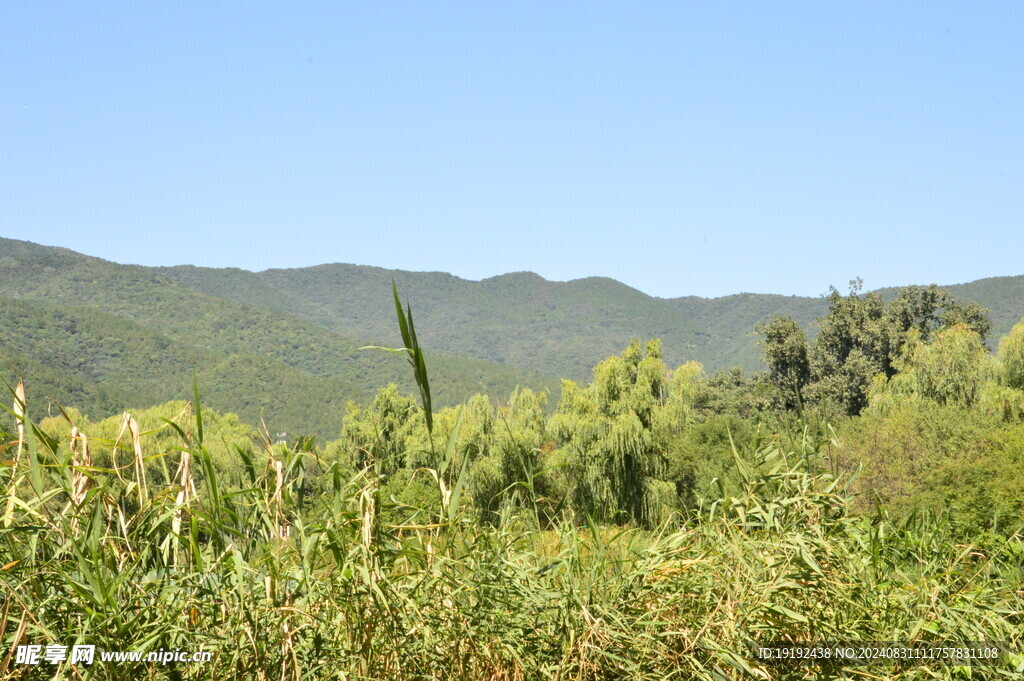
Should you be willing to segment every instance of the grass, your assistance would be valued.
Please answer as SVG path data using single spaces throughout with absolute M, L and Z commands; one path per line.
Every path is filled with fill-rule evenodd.
M 4 584 L 0 624 L 0 677 L 31 678 L 44 669 L 14 663 L 16 645 L 93 643 L 101 650 L 211 650 L 211 662 L 161 666 L 146 663 L 47 668 L 59 678 L 418 679 L 640 679 L 819 678 L 832 672 L 811 666 L 775 667 L 758 663 L 749 650 L 750 640 L 1002 641 L 1013 652 L 996 667 L 975 668 L 973 678 L 1012 678 L 1023 669 L 1020 652 L 1023 602 L 1020 539 L 988 553 L 950 541 L 937 520 L 918 518 L 900 523 L 849 515 L 842 490 L 819 459 L 824 443 L 805 441 L 791 450 L 774 441 L 740 459 L 744 491 L 711 505 L 699 520 L 654 531 L 557 523 L 543 528 L 527 514 L 505 513 L 495 526 L 482 525 L 463 504 L 399 523 L 371 468 L 347 480 L 336 466 L 325 471 L 321 493 L 310 495 L 309 454 L 269 447 L 262 465 L 248 454 L 242 480 L 219 480 L 203 441 L 200 409 L 172 451 L 148 452 L 134 441 L 119 470 L 90 467 L 79 432 L 73 461 L 14 405 L 26 435 L 12 438 L 1 472 L 6 513 L 0 532 L 0 579 Z M 965 675 L 965 667 L 863 667 L 876 678 L 953 678 Z M 139 457 L 162 457 L 178 467 L 172 485 L 146 485 Z M 204 473 L 191 483 L 193 466 Z
M 123 418 L 124 455 L 112 456 L 110 467 L 94 466 L 87 447 L 97 445 L 68 418 L 68 448 L 34 425 L 21 387 L 8 411 L 16 426 L 3 453 L 0 534 L 0 678 L 341 680 L 370 679 L 596 680 L 600 679 L 1019 678 L 1024 671 L 1024 553 L 1019 534 L 992 549 L 956 543 L 940 519 L 852 515 L 842 481 L 831 474 L 830 442 L 812 437 L 768 439 L 734 457 L 741 484 L 688 519 L 673 518 L 654 530 L 596 525 L 526 509 L 505 511 L 485 524 L 463 496 L 465 471 L 454 470 L 449 445 L 437 454 L 438 468 L 417 471 L 434 483 L 435 500 L 425 509 L 412 509 L 386 497 L 374 464 L 353 475 L 308 453 L 266 443 L 261 453 L 238 447 L 242 468 L 236 479 L 220 476 L 206 445 L 198 389 L 190 420 L 165 421 L 177 434 L 177 445 L 151 451 L 130 414 Z M 921 666 L 892 661 L 869 667 L 772 666 L 756 659 L 750 644 L 771 641 L 999 642 L 1006 653 L 989 667 Z M 104 651 L 205 650 L 213 654 L 207 663 L 56 665 L 16 664 L 17 646 L 91 644 Z M 409 314 L 405 349 L 429 405 L 422 357 Z M 163 481 L 146 480 L 147 461 L 164 469 Z

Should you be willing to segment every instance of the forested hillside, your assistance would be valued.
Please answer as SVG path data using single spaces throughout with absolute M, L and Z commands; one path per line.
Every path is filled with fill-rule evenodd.
M 336 436 L 345 401 L 366 399 L 382 383 L 395 382 L 407 391 L 412 387 L 400 360 L 391 354 L 358 349 L 367 345 L 398 345 L 390 296 L 392 278 L 415 302 L 420 339 L 431 352 L 432 381 L 438 405 L 453 404 L 478 391 L 498 398 L 520 385 L 559 394 L 558 378 L 589 379 L 592 367 L 638 337 L 662 339 L 662 354 L 669 367 L 696 360 L 710 373 L 735 366 L 754 372 L 763 368 L 756 326 L 779 314 L 791 317 L 810 338 L 818 331 L 812 322 L 829 308 L 827 299 L 747 293 L 719 298 L 657 299 L 606 277 L 553 283 L 526 271 L 471 282 L 445 273 L 418 273 L 342 264 L 259 272 L 186 266 L 157 268 L 118 264 L 63 249 L 6 239 L 0 240 L 0 287 L 4 327 L 0 342 L 8 379 L 13 379 L 12 366 L 43 387 L 50 398 L 81 404 L 103 417 L 133 395 L 138 406 L 180 397 L 193 367 L 203 379 L 212 404 L 254 423 L 274 406 L 275 427 L 291 432 Z M 948 288 L 955 295 L 990 308 L 994 335 L 1003 335 L 1024 312 L 1024 276 L 983 280 Z
M 462 355 L 483 358 L 573 379 L 585 378 L 596 361 L 613 353 L 635 336 L 664 338 L 670 360 L 711 359 L 702 349 L 708 343 L 700 326 L 662 301 L 608 278 L 591 278 L 564 283 L 550 282 L 530 272 L 513 273 L 474 282 L 443 273 L 419 273 L 350 265 L 332 264 L 308 268 L 250 273 L 237 270 L 214 270 L 189 267 L 170 268 L 161 272 L 199 290 L 252 304 L 293 309 L 293 313 L 334 330 L 357 328 L 366 337 L 395 339 L 394 324 L 388 313 L 392 277 L 403 291 L 414 292 L 422 338 L 427 346 Z
M 36 393 L 82 407 L 96 418 L 131 405 L 142 406 L 187 396 L 193 367 L 198 371 L 213 404 L 257 424 L 262 413 L 273 414 L 273 427 L 290 432 L 336 436 L 346 402 L 371 396 L 382 380 L 411 388 L 411 381 L 400 359 L 391 354 L 359 348 L 376 343 L 374 338 L 359 341 L 278 311 L 207 295 L 140 267 L 120 265 L 70 251 L 3 239 L 0 243 L 0 313 L 3 322 L 0 343 L 4 377 L 13 381 L 16 372 L 47 388 Z M 453 404 L 477 392 L 503 396 L 520 384 L 557 391 L 558 381 L 541 373 L 437 352 L 430 354 L 438 404 Z
M 78 407 L 96 419 L 132 406 L 149 406 L 189 396 L 194 373 L 213 407 L 239 414 L 247 423 L 259 424 L 262 418 L 273 431 L 311 434 L 326 438 L 337 434 L 347 399 L 360 399 L 369 394 L 363 387 L 342 378 L 312 375 L 269 356 L 247 353 L 227 353 L 170 339 L 140 324 L 92 309 L 52 306 L 33 301 L 0 299 L 0 352 L 9 363 L 1 370 L 8 381 L 16 383 L 15 372 L 23 376 L 41 398 Z
M 283 311 L 340 332 L 381 339 L 395 339 L 389 299 L 391 278 L 415 297 L 423 340 L 431 348 L 461 355 L 483 358 L 577 380 L 588 378 L 591 367 L 636 337 L 657 337 L 663 340 L 666 361 L 672 366 L 695 359 L 710 372 L 738 366 L 752 372 L 763 368 L 754 326 L 779 314 L 792 317 L 813 336 L 812 322 L 828 310 L 826 298 L 746 293 L 710 299 L 691 296 L 671 299 L 654 298 L 611 279 L 596 277 L 556 283 L 529 272 L 513 273 L 473 282 L 440 272 L 410 272 L 344 264 L 330 264 L 307 268 L 270 270 L 256 273 L 235 269 L 215 269 L 184 266 L 155 270 L 181 283 L 214 296 Z M 1005 334 L 1024 312 L 1024 280 L 1024 276 L 987 279 L 947 288 L 956 296 L 990 308 L 994 334 Z M 893 290 L 882 290 L 883 297 L 893 295 Z

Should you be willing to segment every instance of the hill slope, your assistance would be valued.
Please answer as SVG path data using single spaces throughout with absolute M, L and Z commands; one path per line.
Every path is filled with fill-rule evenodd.
M 427 347 L 577 379 L 587 378 L 596 362 L 620 351 L 633 337 L 663 337 L 669 364 L 701 356 L 694 343 L 701 331 L 692 321 L 657 299 L 610 279 L 593 278 L 564 283 L 547 281 L 532 273 L 513 273 L 473 283 L 444 273 L 418 273 L 348 265 L 325 265 L 309 268 L 256 273 L 184 267 L 162 269 L 158 272 L 197 290 L 246 303 L 278 309 L 291 309 L 291 313 L 333 330 L 357 330 L 360 335 L 392 343 L 398 342 L 390 301 L 392 278 L 414 306 L 421 339 Z
M 591 278 L 556 283 L 531 273 L 514 273 L 474 282 L 443 273 L 411 272 L 345 264 L 331 264 L 307 268 L 269 270 L 257 273 L 240 270 L 190 267 L 157 268 L 158 272 L 194 289 L 240 302 L 282 310 L 328 328 L 396 342 L 393 320 L 388 315 L 392 277 L 415 304 L 425 344 L 442 350 L 577 379 L 586 379 L 595 363 L 621 350 L 632 337 L 662 337 L 666 361 L 671 365 L 697 359 L 709 372 L 738 365 L 748 370 L 761 369 L 759 339 L 753 332 L 756 324 L 779 314 L 790 315 L 814 334 L 813 321 L 828 311 L 825 298 L 746 293 L 712 299 L 689 297 L 670 299 L 654 298 L 611 279 Z M 956 296 L 992 308 L 993 337 L 1003 334 L 1024 315 L 1024 276 L 987 279 L 948 287 Z
M 391 380 L 411 391 L 407 366 L 395 355 L 358 349 L 368 344 L 399 346 L 391 295 L 392 278 L 412 302 L 421 341 L 432 352 L 429 362 L 437 405 L 457 402 L 475 391 L 504 397 L 518 384 L 558 391 L 557 376 L 586 380 L 596 362 L 621 351 L 631 338 L 662 337 L 666 362 L 673 366 L 689 360 L 701 361 L 709 372 L 738 365 L 750 370 L 761 369 L 756 324 L 780 313 L 792 316 L 813 334 L 812 321 L 828 311 L 825 299 L 745 293 L 721 298 L 655 298 L 606 277 L 555 283 L 525 271 L 473 282 L 439 272 L 412 272 L 343 264 L 257 272 L 187 266 L 155 268 L 118 264 L 57 248 L 0 238 L 0 293 L 8 328 L 0 347 L 0 355 L 34 372 L 58 394 L 74 395 L 107 409 L 131 396 L 155 400 L 183 389 L 167 377 L 191 376 L 190 366 L 196 366 L 221 410 L 241 411 L 250 419 L 259 405 L 244 403 L 242 388 L 261 395 L 277 386 L 282 394 L 320 395 L 319 405 L 330 404 L 330 416 L 307 404 L 308 424 L 289 415 L 289 428 L 323 431 L 337 419 L 345 399 L 362 399 Z M 996 338 L 1024 315 L 1023 276 L 986 279 L 948 287 L 959 297 L 991 307 Z M 48 330 L 31 343 L 19 342 L 18 330 L 30 322 L 25 317 L 50 315 Z M 160 358 L 147 385 L 139 362 L 141 357 Z M 233 386 L 229 375 L 253 375 L 247 386 Z M 82 338 L 68 339 L 67 319 L 73 319 Z M 119 361 L 105 364 L 97 349 L 106 347 Z M 44 379 L 60 367 L 67 379 Z
M 173 400 L 191 398 L 193 370 L 201 390 L 203 402 L 219 410 L 236 412 L 248 423 L 258 424 L 263 417 L 273 432 L 309 433 L 323 438 L 336 436 L 345 410 L 345 400 L 368 396 L 367 390 L 337 377 L 315 377 L 267 356 L 218 352 L 171 340 L 138 324 L 94 309 L 79 309 L 48 305 L 35 301 L 0 299 L 0 356 L 7 360 L 0 373 L 11 384 L 24 375 L 33 407 L 40 410 L 48 401 L 80 407 L 93 418 L 102 418 L 126 408 L 144 407 Z
M 0 291 L 4 291 L 5 334 L 0 353 L 21 370 L 19 359 L 41 370 L 40 365 L 67 372 L 70 382 L 78 378 L 86 382 L 79 390 L 91 390 L 89 404 L 103 412 L 114 402 L 125 404 L 119 395 L 133 395 L 132 406 L 145 406 L 167 392 L 166 376 L 190 376 L 192 364 L 218 376 L 227 396 L 227 368 L 275 377 L 275 382 L 257 378 L 249 385 L 257 392 L 235 391 L 230 404 L 219 400 L 218 409 L 253 412 L 244 401 L 262 399 L 267 385 L 283 395 L 340 405 L 331 413 L 339 415 L 346 399 L 362 399 L 390 381 L 412 391 L 410 374 L 402 359 L 392 354 L 359 349 L 373 341 L 358 340 L 330 331 L 323 326 L 262 307 L 238 303 L 202 293 L 142 267 L 119 265 L 69 251 L 0 239 Z M 534 371 L 522 370 L 486 361 L 454 357 L 437 352 L 428 355 L 436 405 L 453 404 L 478 391 L 503 398 L 519 384 L 556 391 L 559 381 Z M 160 357 L 174 369 L 152 368 L 153 382 L 162 389 L 152 392 L 139 382 L 144 371 L 124 372 L 119 365 L 136 366 L 142 357 Z M 311 413 L 306 422 L 296 415 L 296 429 L 324 433 L 326 416 Z M 100 352 L 108 352 L 117 361 L 105 363 L 82 344 L 91 344 Z M 76 375 L 75 362 L 93 372 L 92 377 Z M 340 429 L 340 417 L 331 433 Z

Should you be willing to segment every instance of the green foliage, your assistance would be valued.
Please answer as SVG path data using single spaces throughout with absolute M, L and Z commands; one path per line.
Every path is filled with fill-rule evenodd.
M 1007 387 L 1017 390 L 1024 390 L 1024 320 L 1020 320 L 1000 342 L 998 348 L 998 356 L 1001 366 L 1001 377 L 1003 382 Z
M 791 317 L 807 332 L 812 321 L 828 313 L 828 299 L 748 293 L 709 299 L 692 296 L 667 300 L 653 298 L 613 280 L 593 277 L 564 283 L 547 281 L 532 273 L 514 273 L 474 282 L 437 272 L 416 273 L 340 264 L 256 273 L 188 267 L 162 269 L 159 273 L 208 294 L 292 314 L 340 332 L 383 341 L 396 338 L 389 296 L 391 280 L 416 293 L 423 341 L 430 347 L 460 355 L 489 359 L 578 381 L 588 380 L 590 369 L 602 359 L 621 350 L 633 336 L 662 338 L 666 361 L 671 367 L 688 360 L 700 361 L 711 373 L 739 365 L 749 372 L 762 369 L 757 339 L 749 334 L 754 327 L 779 315 Z M 1024 313 L 1024 276 L 990 279 L 945 288 L 959 300 L 975 301 L 992 310 L 993 331 L 1003 335 Z M 897 297 L 895 291 L 881 291 L 883 301 Z M 925 300 L 931 287 L 919 287 Z M 948 325 L 968 318 L 948 318 Z
M 163 269 L 160 273 L 209 294 L 274 309 L 317 322 L 341 333 L 386 340 L 395 337 L 389 297 L 391 279 L 417 294 L 425 344 L 458 355 L 486 358 L 579 381 L 586 380 L 593 365 L 622 348 L 633 336 L 660 337 L 663 341 L 666 362 L 673 366 L 687 360 L 700 361 L 710 372 L 740 366 L 749 371 L 761 370 L 760 349 L 749 331 L 779 315 L 792 317 L 803 328 L 828 311 L 827 299 L 747 293 L 712 299 L 691 296 L 668 300 L 653 298 L 612 280 L 595 277 L 562 283 L 546 281 L 533 273 L 513 273 L 473 283 L 444 273 L 416 273 L 340 264 L 307 268 L 256 273 L 188 267 Z M 977 301 L 991 309 L 995 332 L 1005 333 L 1024 311 L 1024 277 L 1008 277 L 946 287 L 959 300 Z M 883 300 L 895 296 L 895 292 L 882 291 Z
M 658 341 L 652 341 L 644 348 L 635 340 L 622 355 L 605 360 L 594 369 L 594 381 L 583 388 L 567 380 L 563 386 L 563 393 L 551 425 L 557 444 L 562 450 L 574 505 L 584 515 L 600 520 L 633 519 L 648 525 L 656 524 L 661 517 L 667 490 L 672 488 L 664 478 L 667 470 L 666 445 L 671 433 L 682 426 L 688 405 L 684 399 L 670 399 L 670 388 L 681 395 L 689 392 L 693 371 L 685 368 L 680 381 L 669 381 Z
M 870 392 L 870 407 L 841 428 L 847 464 L 864 467 L 859 485 L 870 498 L 906 514 L 918 509 L 948 514 L 950 526 L 964 537 L 984 532 L 1013 532 L 1024 520 L 1024 503 L 1020 503 L 1020 477 L 1006 472 L 1020 470 L 1020 439 L 1024 434 L 1024 393 L 1007 385 L 1006 359 L 1012 363 L 1013 343 L 1004 338 L 999 359 L 992 357 L 982 345 L 980 336 L 968 326 L 958 324 L 934 334 L 930 343 L 922 340 L 919 330 L 912 331 L 896 365 L 898 372 L 888 380 L 882 373 L 876 377 Z
M 378 392 L 370 406 L 363 408 L 350 403 L 339 440 L 329 444 L 325 455 L 330 459 L 342 462 L 348 469 L 359 470 L 372 465 L 382 474 L 391 475 L 400 468 L 407 467 L 407 452 L 423 445 L 413 436 L 420 420 L 414 399 L 399 394 L 397 386 L 392 384 Z
M 734 464 L 733 448 L 737 446 L 746 449 L 754 442 L 756 428 L 749 419 L 744 419 L 733 413 L 723 414 L 713 414 L 685 428 L 674 435 L 667 446 L 668 470 L 667 478 L 673 482 L 682 508 L 691 512 L 724 489 L 736 491 L 737 475 Z
M 768 369 L 770 377 L 780 394 L 784 396 L 785 404 L 788 408 L 800 408 L 802 404 L 802 393 L 811 376 L 806 334 L 792 318 L 778 316 L 767 323 L 757 327 L 757 332 L 765 336 L 763 360 Z
M 989 382 L 984 388 L 981 398 L 980 405 L 987 412 L 1001 415 L 1006 421 L 1024 421 L 1024 390 L 1017 389 L 995 382 Z
M 753 324 L 784 308 L 809 322 L 825 307 L 816 299 L 744 295 L 712 300 L 689 298 L 663 301 L 607 278 L 592 277 L 569 282 L 551 282 L 529 272 L 512 273 L 475 282 L 436 272 L 418 273 L 340 264 L 256 273 L 195 268 L 170 268 L 160 273 L 211 295 L 279 310 L 323 325 L 337 332 L 397 343 L 390 299 L 390 282 L 394 279 L 403 290 L 414 291 L 422 342 L 429 347 L 467 357 L 481 358 L 579 381 L 586 380 L 593 365 L 618 352 L 635 336 L 662 337 L 666 359 L 672 366 L 694 359 L 716 369 L 742 363 L 748 370 L 760 368 L 755 341 L 747 335 Z
M 521 506 L 528 497 L 532 501 L 549 492 L 550 480 L 544 476 L 547 459 L 546 393 L 535 393 L 526 387 L 513 392 L 506 405 L 494 406 L 486 396 L 475 395 L 459 408 L 446 408 L 434 415 L 437 442 L 452 442 L 450 469 L 467 471 L 468 493 L 467 501 L 485 517 L 493 520 L 504 506 Z M 352 404 L 340 439 L 328 444 L 324 454 L 326 460 L 340 462 L 347 471 L 373 467 L 377 474 L 388 480 L 386 492 L 409 507 L 424 507 L 433 494 L 421 488 L 430 487 L 427 477 L 416 478 L 415 471 L 426 468 L 440 468 L 443 454 L 432 451 L 424 421 L 412 398 L 400 395 L 395 385 L 380 391 L 371 405 L 364 409 Z
M 545 446 L 547 442 L 547 427 L 545 411 L 547 395 L 519 388 L 505 405 L 494 405 L 484 396 L 473 396 L 461 407 L 442 410 L 437 417 L 438 435 L 450 444 L 452 470 L 466 470 L 466 503 L 477 510 L 487 522 L 495 522 L 502 511 L 530 504 L 549 492 L 549 480 L 542 475 L 550 462 Z M 420 465 L 437 467 L 437 462 L 423 461 Z
M 491 526 L 458 509 L 441 523 L 388 522 L 392 507 L 369 469 L 348 476 L 332 465 L 322 495 L 304 496 L 304 471 L 312 454 L 279 449 L 268 467 L 247 466 L 248 486 L 225 494 L 204 444 L 213 422 L 203 413 L 203 439 L 195 422 L 182 424 L 178 445 L 207 474 L 191 495 L 181 480 L 138 504 L 128 504 L 108 471 L 72 467 L 65 458 L 41 471 L 38 490 L 26 469 L 0 463 L 0 508 L 7 509 L 0 534 L 1 596 L 8 626 L 0 628 L 0 642 L 8 651 L 21 644 L 87 641 L 101 650 L 205 650 L 213 653 L 209 663 L 92 665 L 88 678 L 224 679 L 505 679 L 548 678 L 566 681 L 761 678 L 795 681 L 825 671 L 811 665 L 771 666 L 753 656 L 750 641 L 998 641 L 1007 647 L 1004 656 L 982 671 L 986 678 L 1014 678 L 1024 667 L 1019 651 L 1024 630 L 1020 541 L 955 542 L 940 522 L 850 516 L 839 480 L 822 470 L 829 443 L 808 436 L 789 448 L 780 441 L 736 452 L 737 489 L 714 500 L 689 526 L 657 532 L 558 523 L 541 530 L 529 514 L 503 513 Z M 908 679 L 960 678 L 967 668 L 918 665 L 892 660 L 871 669 L 874 677 Z M 48 441 L 26 418 L 28 447 L 47 451 Z M 60 678 L 79 674 L 64 661 L 48 671 Z M 75 480 L 83 481 L 90 492 L 74 501 Z M 1 673 L 22 672 L 8 658 Z
M 432 421 L 433 410 L 430 390 L 423 350 L 418 341 L 412 315 L 411 306 L 407 306 L 406 311 L 403 312 L 396 284 L 392 281 L 393 296 L 404 345 L 403 351 L 407 354 L 407 358 L 414 371 L 414 378 L 420 393 L 422 405 L 428 433 L 432 431 L 433 426 Z
M 880 503 L 902 517 L 922 510 L 935 514 L 946 514 L 957 536 L 970 537 L 982 532 L 1014 533 L 1024 522 L 1024 489 L 1019 475 L 1024 437 L 1024 422 L 1003 420 L 1003 414 L 951 401 L 945 403 L 927 399 L 906 399 L 877 403 L 872 399 L 872 406 L 859 417 L 846 422 L 839 428 L 840 460 L 845 471 L 859 470 L 854 486 L 858 494 L 857 509 L 864 511 Z
M 119 265 L 65 250 L 0 239 L 0 283 L 8 301 L 36 307 L 41 315 L 76 314 L 86 336 L 58 323 L 35 335 L 41 343 L 18 339 L 34 325 L 14 317 L 0 326 L 10 332 L 0 342 L 0 356 L 17 366 L 40 394 L 81 407 L 97 419 L 131 406 L 147 406 L 188 396 L 183 380 L 195 366 L 211 404 L 254 423 L 272 413 L 274 430 L 315 434 L 323 441 L 337 436 L 348 400 L 367 401 L 383 383 L 395 382 L 404 391 L 418 389 L 397 358 L 357 350 L 368 342 L 397 344 L 389 283 L 393 280 L 417 293 L 420 341 L 440 351 L 430 355 L 432 396 L 438 407 L 456 404 L 478 392 L 503 400 L 518 384 L 547 390 L 556 402 L 559 376 L 584 381 L 590 368 L 639 334 L 662 337 L 669 365 L 697 359 L 712 372 L 739 364 L 748 371 L 762 368 L 752 328 L 781 314 L 792 317 L 801 330 L 826 311 L 831 300 L 745 294 L 710 300 L 691 297 L 669 300 L 655 299 L 611 280 L 595 278 L 557 284 L 523 272 L 473 283 L 439 273 L 410 273 L 344 265 L 256 273 L 191 267 L 151 268 Z M 809 398 L 838 401 L 845 410 L 859 409 L 878 364 L 869 343 L 818 374 Z M 912 295 L 881 292 L 881 300 L 892 300 L 890 322 L 900 327 L 982 323 L 975 305 L 949 305 L 933 287 L 921 287 Z M 948 288 L 960 299 L 976 299 L 991 307 L 995 331 L 1005 333 L 1021 316 L 1021 278 L 1004 278 Z M 287 400 L 264 397 L 280 382 L 287 383 Z M 80 321 L 94 317 L 93 329 L 83 328 Z M 255 378 L 240 381 L 241 371 L 254 372 Z
M 989 311 L 975 302 L 963 302 L 956 299 L 948 289 L 932 285 L 926 287 L 910 286 L 899 289 L 895 298 L 886 306 L 885 319 L 895 339 L 889 342 L 897 346 L 902 344 L 901 337 L 911 331 L 917 331 L 923 338 L 927 338 L 936 331 L 958 325 L 963 325 L 974 331 L 984 340 L 992 329 L 988 315 Z
M 944 509 L 957 536 L 978 537 L 988 533 L 992 536 L 1010 536 L 1024 532 L 1024 476 L 1013 473 L 1024 470 L 1024 426 L 1014 424 L 995 428 L 984 434 L 981 445 L 975 448 L 975 455 L 968 458 L 961 455 L 944 460 L 936 469 L 921 500 L 924 505 Z
M 829 314 L 819 321 L 820 332 L 807 352 L 808 364 L 804 365 L 800 330 L 792 320 L 778 319 L 758 330 L 766 336 L 764 358 L 781 393 L 787 395 L 802 388 L 801 377 L 807 377 L 807 397 L 821 404 L 834 404 L 848 414 L 857 414 L 867 405 L 869 390 L 876 375 L 892 378 L 898 371 L 908 336 L 925 343 L 940 330 L 957 326 L 973 331 L 982 342 L 991 327 L 985 311 L 976 304 L 957 301 L 949 292 L 933 285 L 926 287 L 910 286 L 899 290 L 894 299 L 887 304 L 879 293 L 860 294 L 862 283 L 859 279 L 852 282 L 849 295 L 844 297 L 833 287 L 828 298 Z M 927 368 L 922 366 L 917 374 L 922 380 L 930 380 Z
M 718 372 L 704 380 L 696 382 L 692 405 L 695 418 L 699 420 L 715 415 L 732 414 L 745 418 L 757 419 L 774 406 L 775 402 L 772 387 L 765 374 L 751 374 L 744 372 L 739 366 L 726 371 Z
M 946 286 L 947 290 L 960 300 L 975 301 L 990 311 L 989 316 L 992 322 L 991 334 L 995 337 L 1005 336 L 1022 317 L 1021 302 L 1024 298 L 1024 275 L 1021 276 L 988 278 L 965 284 Z
M 135 412 L 141 436 L 134 440 L 117 416 L 93 423 L 74 408 L 35 424 L 12 405 L 0 470 L 1 642 L 9 651 L 24 641 L 88 641 L 105 650 L 209 649 L 215 656 L 206 667 L 135 665 L 90 668 L 90 678 L 463 678 L 645 679 L 808 678 L 825 669 L 767 666 L 751 655 L 750 641 L 795 640 L 1004 641 L 1009 652 L 984 674 L 1009 678 L 1022 673 L 1024 489 L 1018 472 L 1024 461 L 1024 424 L 1004 409 L 992 409 L 993 395 L 1013 393 L 1014 342 L 1004 340 L 998 363 L 986 353 L 976 329 L 920 316 L 935 297 L 913 294 L 904 299 L 895 329 L 916 318 L 888 373 L 876 372 L 868 410 L 829 427 L 819 405 L 796 416 L 776 402 L 780 376 L 747 376 L 739 369 L 706 377 L 695 362 L 668 373 L 657 341 L 636 343 L 598 365 L 588 386 L 567 382 L 553 417 L 545 417 L 547 394 L 519 388 L 501 405 L 480 394 L 424 419 L 414 400 L 392 384 L 364 408 L 350 403 L 341 436 L 321 453 L 309 437 L 253 451 L 254 432 L 236 418 L 178 402 Z M 836 375 L 859 376 L 878 357 L 871 343 L 888 337 L 840 327 L 842 321 L 875 319 L 844 304 L 830 331 L 832 340 L 857 339 Z M 888 661 L 871 672 L 879 678 L 959 678 L 971 670 Z M 796 325 L 777 324 L 778 366 L 800 356 Z M 425 366 L 412 362 L 418 386 L 429 395 Z M 417 353 L 411 314 L 405 314 L 411 349 Z M 69 447 L 71 422 L 78 426 L 75 452 Z M 83 460 L 86 434 L 93 460 Z M 74 676 L 66 664 L 53 675 Z
M 965 325 L 958 324 L 936 334 L 930 343 L 924 342 L 916 329 L 910 333 L 903 350 L 903 358 L 896 363 L 898 373 L 890 380 L 876 382 L 872 399 L 885 399 L 885 393 L 890 393 L 889 399 L 922 399 L 944 404 L 952 404 L 970 407 L 979 402 L 987 385 L 994 380 L 996 372 L 993 360 L 983 345 L 979 334 Z
M 36 395 L 79 407 L 96 419 L 134 407 L 144 407 L 190 397 L 193 368 L 212 407 L 237 413 L 252 424 L 266 417 L 271 430 L 315 435 L 323 439 L 338 437 L 347 401 L 369 399 L 381 384 L 394 382 L 406 390 L 417 387 L 398 357 L 359 350 L 365 343 L 281 311 L 210 296 L 166 278 L 155 270 L 115 264 L 67 251 L 0 239 L 0 358 L 4 379 L 16 380 L 8 362 L 20 370 Z M 518 384 L 556 392 L 558 380 L 531 370 L 516 369 L 479 359 L 455 357 L 438 353 L 431 355 L 433 399 L 439 407 L 458 403 L 473 393 L 485 393 L 496 399 L 507 396 Z
M 180 436 L 175 427 L 188 430 L 194 422 L 192 402 L 173 401 L 129 413 L 138 423 L 143 445 L 149 453 L 145 462 L 146 473 L 150 481 L 160 484 L 169 484 L 177 464 Z M 43 418 L 39 426 L 41 430 L 60 444 L 59 455 L 67 455 L 70 443 L 69 436 L 72 426 L 88 436 L 93 465 L 110 470 L 130 468 L 133 448 L 129 433 L 122 428 L 122 415 L 112 416 L 93 423 L 76 409 L 68 407 L 62 415 Z M 254 428 L 241 422 L 236 414 L 223 414 L 204 408 L 202 415 L 204 430 L 204 440 L 210 463 L 222 478 L 240 481 L 243 471 L 243 464 L 236 445 L 251 450 L 258 437 Z M 197 470 L 197 479 L 202 479 L 203 471 Z
M 992 379 L 991 359 L 977 332 L 962 324 L 958 324 L 937 334 L 932 343 L 924 344 L 914 339 L 908 342 L 908 364 L 900 373 L 913 382 L 913 390 L 922 397 L 944 404 L 974 405 L 979 399 L 985 384 Z

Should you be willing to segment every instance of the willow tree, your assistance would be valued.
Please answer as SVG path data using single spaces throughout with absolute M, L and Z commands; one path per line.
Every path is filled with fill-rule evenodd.
M 998 380 L 988 384 L 984 399 L 985 407 L 990 411 L 999 413 L 1007 420 L 1024 420 L 1024 320 L 1020 320 L 1001 341 L 998 347 L 997 359 Z
M 476 395 L 463 405 L 459 430 L 454 443 L 453 466 L 467 471 L 468 490 L 475 506 L 486 520 L 494 520 L 502 507 L 529 505 L 546 491 L 539 475 L 545 466 L 541 451 L 546 441 L 545 392 L 536 393 L 526 388 L 517 388 L 506 403 L 495 405 L 485 396 Z M 444 432 L 448 419 L 438 415 L 439 432 Z
M 964 324 L 958 324 L 938 333 L 931 343 L 916 342 L 907 354 L 909 358 L 906 374 L 913 383 L 913 389 L 917 394 L 942 404 L 958 404 L 971 407 L 978 402 L 985 386 L 994 376 L 992 360 L 979 334 Z
M 681 400 L 670 400 L 668 374 L 661 358 L 660 341 L 652 340 L 644 347 L 636 340 L 620 355 L 605 360 L 595 368 L 593 381 L 585 387 L 568 380 L 563 383 L 562 397 L 550 424 L 564 463 L 564 472 L 573 505 L 581 515 L 604 521 L 633 521 L 648 525 L 656 523 L 675 505 L 675 486 L 664 478 L 667 471 L 666 451 L 669 437 L 683 416 Z M 679 381 L 680 390 L 685 387 L 685 381 Z
M 996 368 L 992 357 L 986 349 L 979 334 L 965 324 L 957 324 L 935 334 L 930 343 L 925 341 L 918 330 L 914 329 L 908 335 L 901 358 L 894 364 L 898 372 L 888 381 L 880 374 L 872 388 L 872 404 L 882 408 L 887 404 L 896 404 L 910 400 L 925 400 L 939 404 L 972 407 L 979 403 L 996 376 Z
M 998 355 L 1000 363 L 1001 380 L 1007 387 L 1017 390 L 1024 390 L 1024 318 L 1010 329 L 1010 333 L 1001 339 L 998 348 Z
M 422 446 L 417 432 L 423 420 L 412 397 L 401 394 L 393 383 L 379 391 L 369 406 L 361 407 L 353 403 L 349 404 L 340 439 L 328 445 L 326 454 L 329 459 L 337 459 L 356 470 L 375 465 L 380 473 L 390 475 L 407 466 L 410 451 Z

